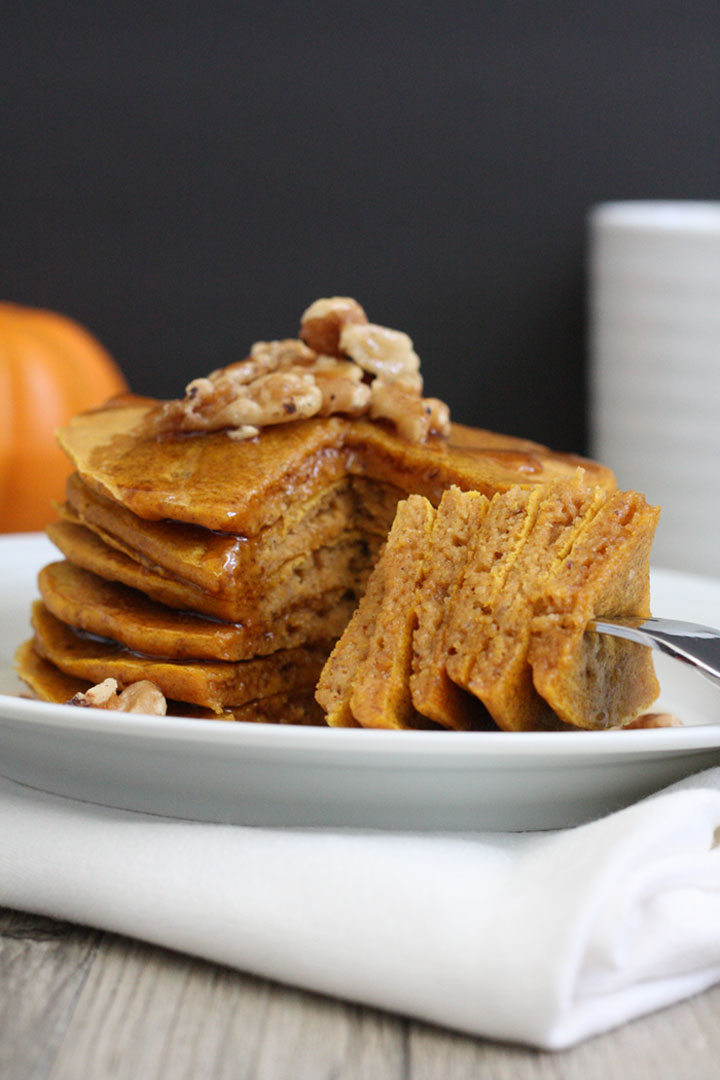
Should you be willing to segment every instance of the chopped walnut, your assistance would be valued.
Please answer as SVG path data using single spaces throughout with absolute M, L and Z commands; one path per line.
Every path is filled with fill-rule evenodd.
M 300 336 L 303 342 L 318 354 L 337 357 L 341 357 L 340 336 L 344 328 L 349 325 L 367 323 L 367 318 L 363 309 L 354 299 L 347 297 L 333 297 L 316 300 L 301 316 L 301 325 Z
M 206 393 L 209 389 L 204 385 L 208 382 L 216 394 L 225 393 L 228 401 L 238 387 L 248 385 L 261 376 L 270 373 L 280 367 L 305 361 L 308 353 L 311 359 L 315 356 L 299 341 L 294 338 L 278 341 L 258 341 L 252 345 L 250 355 L 246 358 L 213 371 L 207 377 L 194 380 L 186 387 L 186 395 L 191 398 Z
M 423 441 L 430 433 L 446 435 L 449 431 L 449 412 L 445 404 L 433 398 L 421 399 L 422 380 L 411 340 L 406 334 L 367 322 L 363 309 L 351 298 L 335 297 L 315 301 L 303 314 L 300 339 L 255 342 L 248 357 L 188 383 L 185 399 L 165 403 L 149 421 L 153 432 L 225 432 L 233 441 L 256 437 L 263 427 L 296 420 L 342 414 L 352 417 L 365 415 L 394 422 L 399 433 L 411 441 Z
M 430 398 L 421 398 L 417 393 L 396 382 L 388 382 L 378 377 L 371 385 L 370 418 L 390 420 L 394 423 L 400 435 L 413 442 L 422 442 L 431 434 L 447 435 L 450 429 L 449 412 L 447 405 L 438 399 Z
M 286 422 L 316 415 L 322 403 L 322 395 L 315 381 L 314 374 L 296 369 L 284 369 L 259 378 L 251 385 L 250 390 L 259 410 L 259 415 L 252 422 L 262 426 Z
M 344 326 L 340 339 L 341 350 L 366 371 L 389 382 L 404 381 L 412 384 L 413 380 L 418 380 L 418 390 L 421 386 L 419 373 L 420 361 L 413 349 L 413 342 L 407 334 L 374 324 Z
M 322 403 L 322 395 L 312 375 L 300 369 L 287 368 L 261 376 L 249 385 L 238 388 L 237 396 L 230 402 L 205 413 L 205 431 L 228 429 L 234 439 L 239 440 L 257 435 L 260 428 L 310 417 L 317 413 Z
M 68 703 L 75 706 L 100 708 L 108 710 L 149 715 L 165 715 L 167 711 L 167 702 L 162 692 L 156 684 L 148 680 L 143 680 L 129 685 L 122 692 L 118 692 L 118 682 L 112 678 L 107 678 L 103 682 L 75 695 Z
M 227 437 L 234 441 L 242 441 L 256 437 L 260 434 L 260 428 L 252 425 L 242 424 L 239 427 L 225 429 Z
M 638 717 L 630 723 L 626 725 L 623 730 L 636 729 L 653 729 L 658 728 L 683 727 L 681 720 L 673 714 L 667 713 L 647 713 Z
M 177 430 L 187 432 L 214 430 L 224 425 L 213 421 L 222 413 L 223 409 L 239 396 L 242 396 L 245 383 L 245 372 L 237 372 L 246 362 L 241 364 L 230 365 L 230 369 L 221 369 L 206 377 L 197 378 L 187 385 L 185 398 L 168 402 L 163 405 L 154 417 L 153 426 L 158 432 Z M 231 369 L 235 369 L 235 373 L 224 374 Z
M 356 364 L 346 361 L 339 361 L 332 357 L 320 356 L 311 369 L 316 383 L 322 394 L 322 403 L 319 413 L 320 417 L 340 413 L 351 416 L 360 416 L 367 412 L 370 400 L 370 386 L 363 381 L 363 371 Z
M 108 678 L 102 682 L 89 688 L 86 692 L 79 692 L 67 703 L 83 707 L 112 708 L 111 701 L 117 698 L 118 692 L 118 685 L 116 679 Z
M 316 358 L 316 354 L 297 338 L 267 341 L 257 341 L 252 345 L 249 357 L 243 360 L 232 363 L 211 373 L 208 378 L 214 382 L 218 379 L 227 380 L 233 385 L 249 384 L 262 375 L 267 374 L 279 368 L 285 368 L 293 366 L 303 366 L 313 362 Z
M 230 430 L 234 438 L 247 438 L 256 435 L 261 427 L 309 417 L 317 413 L 322 403 L 322 394 L 316 385 L 314 377 L 301 368 L 282 368 L 259 376 L 249 383 L 237 381 L 223 369 L 207 378 L 198 379 L 189 385 L 187 399 L 179 404 L 185 408 L 173 411 L 174 426 L 183 431 L 205 431 Z
M 268 342 L 260 341 L 253 344 L 250 355 L 251 359 L 264 361 L 268 363 L 272 362 L 272 367 L 268 367 L 267 371 L 294 366 L 305 366 L 313 363 L 316 359 L 316 352 L 298 339 L 284 339 Z
M 263 377 L 281 368 L 306 365 L 315 361 L 316 355 L 298 339 L 287 339 L 279 341 L 257 342 L 252 346 L 250 357 L 214 371 L 208 376 L 195 379 L 186 388 L 186 396 L 182 400 L 168 402 L 160 411 L 155 425 L 158 430 L 207 431 L 233 427 L 245 437 L 258 434 L 257 430 L 248 432 L 249 425 L 262 424 L 262 420 L 257 420 L 258 410 L 253 407 L 253 395 L 246 389 Z

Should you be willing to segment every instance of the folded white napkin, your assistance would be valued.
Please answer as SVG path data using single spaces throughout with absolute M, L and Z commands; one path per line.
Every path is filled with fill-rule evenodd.
M 40 793 L 0 780 L 0 904 L 127 934 L 291 984 L 421 1018 L 478 1035 L 558 1048 L 701 990 L 720 979 L 720 769 L 712 769 L 593 824 L 553 833 L 531 834 L 414 835 L 332 830 L 282 830 L 190 823 L 101 808 Z

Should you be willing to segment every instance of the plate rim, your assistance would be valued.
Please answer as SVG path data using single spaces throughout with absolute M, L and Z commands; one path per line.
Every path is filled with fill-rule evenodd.
M 305 753 L 321 751 L 327 753 L 365 750 L 373 756 L 452 756 L 513 758 L 526 755 L 568 758 L 609 754 L 614 757 L 645 752 L 656 753 L 666 750 L 680 752 L 720 747 L 720 723 L 648 730 L 633 730 L 537 732 L 480 731 L 476 732 L 384 730 L 312 727 L 177 717 L 159 717 L 129 714 L 113 714 L 113 723 L 109 726 L 107 711 L 91 708 L 72 710 L 63 705 L 0 694 L 0 721 L 22 722 L 31 726 L 88 735 L 149 738 L 155 741 L 180 741 L 185 744 L 197 742 L 218 747 L 265 751 L 275 747 Z

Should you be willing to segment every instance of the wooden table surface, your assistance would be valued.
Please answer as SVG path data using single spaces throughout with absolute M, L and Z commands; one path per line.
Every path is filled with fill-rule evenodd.
M 105 933 L 0 908 L 0 1080 L 101 1080 L 106 1077 L 121 1080 L 237 1080 L 469 1080 L 520 1080 L 524 1078 L 698 1080 L 720 1078 L 720 987 L 558 1054 L 479 1040 L 376 1011 L 288 988 L 192 958 Z

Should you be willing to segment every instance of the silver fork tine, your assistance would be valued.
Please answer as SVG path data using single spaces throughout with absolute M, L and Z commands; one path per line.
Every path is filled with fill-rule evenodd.
M 720 630 L 689 622 L 654 617 L 644 618 L 635 617 L 613 618 L 599 616 L 587 625 L 589 630 L 629 640 L 652 648 L 690 665 L 716 685 L 720 685 Z

